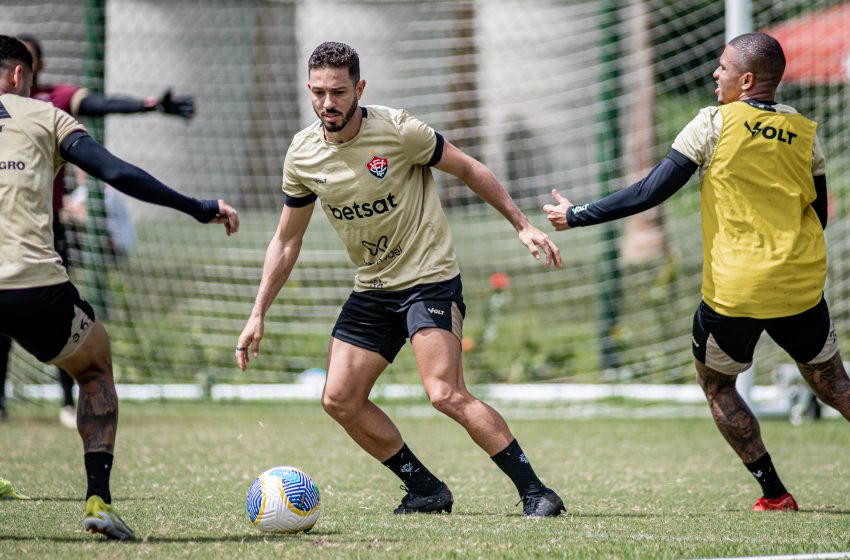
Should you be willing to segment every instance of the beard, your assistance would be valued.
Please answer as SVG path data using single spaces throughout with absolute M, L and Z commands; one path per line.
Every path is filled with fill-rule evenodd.
M 328 132 L 337 132 L 343 129 L 348 124 L 358 108 L 358 102 L 356 98 L 350 107 L 346 112 L 341 120 L 335 123 L 325 123 L 323 120 L 323 125 Z M 342 114 L 337 111 L 331 112 L 324 112 L 318 115 L 321 119 L 322 115 L 333 114 Z

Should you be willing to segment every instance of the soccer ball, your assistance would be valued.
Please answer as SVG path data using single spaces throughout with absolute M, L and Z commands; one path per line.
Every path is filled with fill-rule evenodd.
M 255 527 L 264 532 L 294 533 L 311 530 L 320 515 L 320 493 L 312 479 L 304 472 L 296 468 L 288 466 L 282 466 L 269 469 L 258 476 L 247 493 L 247 509 L 248 517 Z

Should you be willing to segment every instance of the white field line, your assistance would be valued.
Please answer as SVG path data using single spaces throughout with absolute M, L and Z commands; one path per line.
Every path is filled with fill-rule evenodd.
M 814 553 L 800 554 L 783 555 L 761 556 L 713 558 L 701 559 L 704 560 L 827 560 L 850 559 L 850 551 L 845 552 Z

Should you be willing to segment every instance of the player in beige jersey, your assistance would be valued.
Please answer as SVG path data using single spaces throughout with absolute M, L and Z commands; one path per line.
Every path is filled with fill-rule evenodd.
M 736 376 L 751 366 L 756 343 L 764 331 L 793 358 L 813 391 L 850 421 L 850 383 L 839 354 L 835 332 L 823 293 L 826 274 L 825 229 L 827 220 L 827 200 L 824 158 L 816 134 L 816 124 L 773 100 L 785 67 L 785 56 L 777 40 L 762 33 L 747 33 L 728 42 L 714 75 L 719 106 L 704 108 L 679 134 L 669 155 L 643 180 L 597 202 L 576 206 L 553 190 L 557 204 L 543 207 L 557 230 L 603 222 L 637 213 L 662 202 L 682 187 L 698 168 L 700 173 L 703 246 L 703 299 L 694 317 L 693 350 L 698 380 L 707 398 L 717 427 L 762 487 L 763 494 L 752 510 L 797 510 L 797 504 L 778 477 L 761 438 L 759 424 L 735 387 Z
M 358 106 L 366 83 L 360 79 L 358 54 L 342 43 L 324 43 L 314 50 L 308 63 L 309 87 L 314 109 L 320 120 L 296 135 L 285 157 L 283 182 L 285 204 L 277 232 L 269 245 L 254 309 L 237 343 L 236 359 L 243 372 L 251 355 L 257 357 L 267 310 L 286 281 L 296 261 L 314 206 L 318 203 L 344 243 L 356 271 L 354 290 L 340 313 L 331 337 L 327 377 L 322 398 L 323 407 L 364 450 L 390 468 L 404 483 L 408 492 L 394 513 L 451 512 L 453 495 L 410 451 L 395 425 L 368 397 L 373 384 L 410 337 L 425 389 L 434 407 L 461 424 L 515 484 L 524 503 L 524 516 L 556 516 L 564 509 L 560 497 L 540 481 L 500 414 L 468 392 L 463 381 L 460 341 L 464 310 L 459 270 L 448 225 L 437 194 L 431 167 L 453 174 L 505 216 L 537 259 L 543 250 L 547 265 L 561 266 L 559 251 L 547 236 L 531 225 L 490 171 L 405 111 L 376 106 Z
M 0 166 L 0 334 L 8 336 L 42 362 L 59 365 L 78 382 L 80 389 L 76 423 L 83 442 L 88 485 L 83 525 L 86 530 L 114 539 L 131 539 L 135 536 L 112 507 L 109 485 L 117 425 L 118 402 L 112 375 L 110 343 L 102 323 L 72 285 L 53 244 L 52 216 L 53 177 L 66 161 L 136 198 L 180 210 L 205 223 L 224 223 L 227 235 L 238 230 L 238 213 L 223 201 L 194 199 L 173 191 L 142 170 L 120 160 L 94 141 L 77 121 L 49 103 L 28 98 L 33 78 L 33 59 L 24 44 L 15 38 L 0 35 L 0 154 L 4 154 Z M 8 481 L 0 479 L 0 498 L 21 498 Z

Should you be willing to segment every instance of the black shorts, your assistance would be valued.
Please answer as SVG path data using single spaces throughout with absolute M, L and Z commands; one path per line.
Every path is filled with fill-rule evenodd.
M 447 281 L 423 284 L 399 291 L 374 291 L 352 292 L 342 309 L 332 332 L 333 337 L 356 346 L 379 353 L 389 362 L 393 361 L 407 339 L 423 328 L 440 328 L 453 332 L 460 340 L 462 336 L 462 324 L 465 313 L 460 276 Z
M 42 362 L 52 363 L 65 358 L 74 353 L 84 341 L 92 330 L 96 315 L 91 305 L 81 298 L 75 286 L 70 282 L 60 284 L 31 288 L 0 290 L 0 333 L 11 338 Z
M 824 362 L 833 357 L 838 350 L 837 339 L 826 301 L 822 298 L 816 306 L 799 314 L 782 318 L 762 319 L 722 316 L 701 301 L 694 317 L 692 347 L 694 357 L 710 368 L 721 373 L 735 375 L 747 370 L 752 364 L 755 347 L 763 330 L 798 363 L 815 364 Z

